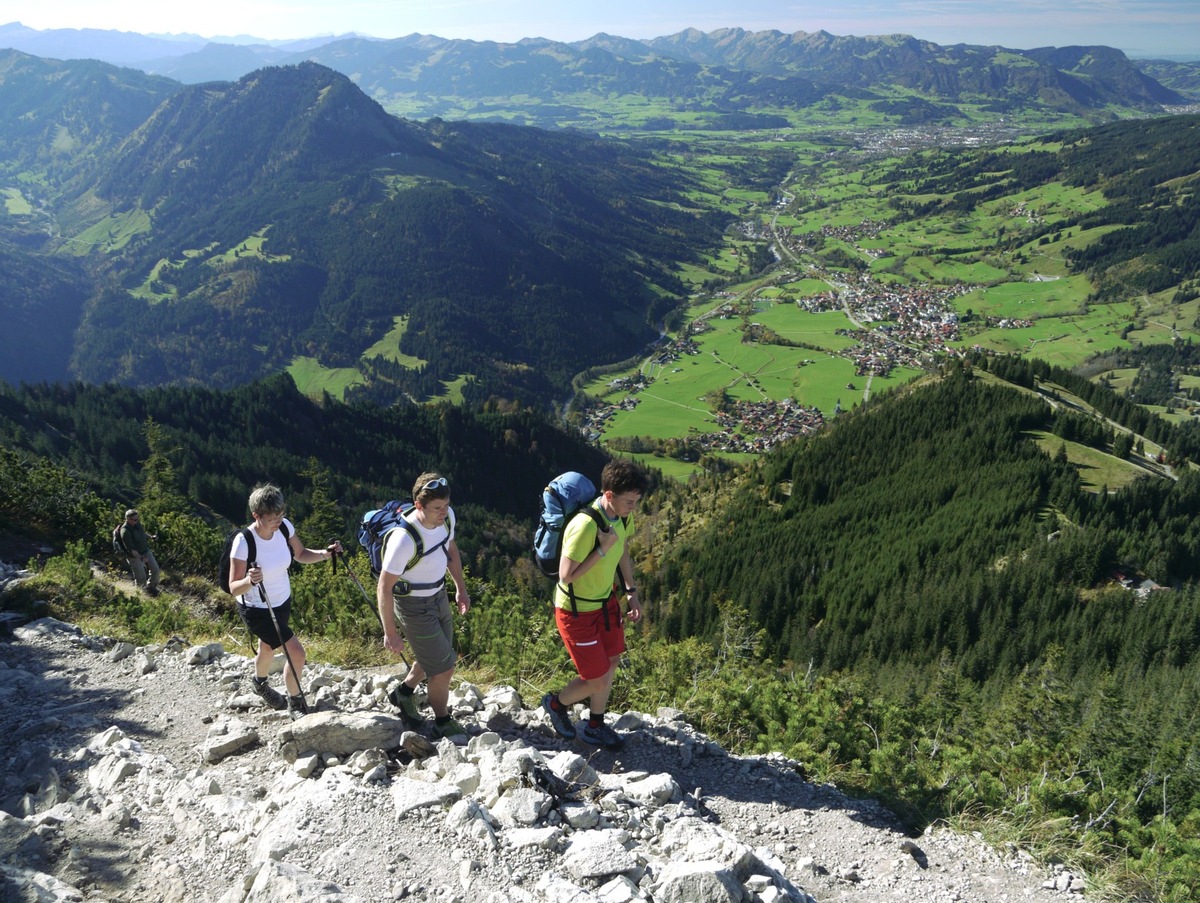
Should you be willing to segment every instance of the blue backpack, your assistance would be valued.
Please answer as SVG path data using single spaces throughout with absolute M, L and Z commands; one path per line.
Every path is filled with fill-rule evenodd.
M 547 576 L 557 580 L 564 532 L 570 519 L 578 513 L 587 513 L 592 517 L 600 530 L 608 530 L 603 516 L 590 504 L 597 496 L 594 484 L 583 474 L 576 472 L 566 472 L 553 479 L 543 490 L 539 523 L 535 533 L 533 548 L 534 559 L 540 571 Z
M 378 508 L 366 512 L 361 519 L 358 531 L 358 542 L 366 549 L 373 575 L 378 578 L 382 568 L 382 555 L 387 535 L 396 528 L 404 529 L 412 538 L 417 552 L 406 565 L 405 571 L 409 570 L 421 559 L 448 544 L 452 536 L 453 519 L 447 521 L 445 538 L 430 548 L 425 550 L 421 533 L 405 515 L 414 510 L 414 502 L 392 500 Z

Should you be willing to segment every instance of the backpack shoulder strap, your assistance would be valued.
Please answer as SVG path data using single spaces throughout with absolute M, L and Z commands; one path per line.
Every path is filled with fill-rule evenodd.
M 399 525 L 409 534 L 413 541 L 415 549 L 415 554 L 406 567 L 406 570 L 411 567 L 421 558 L 425 556 L 424 543 L 423 538 L 416 525 L 411 522 L 407 516 L 401 516 Z
M 286 524 L 281 520 L 279 529 L 285 540 L 285 544 L 288 549 L 290 558 L 293 562 L 295 559 L 295 553 L 290 544 L 290 531 Z
M 247 567 L 256 562 L 257 554 L 256 540 L 253 531 L 249 525 L 240 531 L 247 545 Z

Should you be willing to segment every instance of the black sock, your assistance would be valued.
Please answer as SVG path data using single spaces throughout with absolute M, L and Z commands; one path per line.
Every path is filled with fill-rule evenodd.
M 414 695 L 415 691 L 415 688 L 411 687 L 404 683 L 401 683 L 398 690 L 399 694 L 406 697 Z
M 563 712 L 567 711 L 566 705 L 562 704 L 557 693 L 550 693 L 550 704 L 552 709 L 558 712 Z
M 268 680 L 268 676 L 260 677 L 256 675 L 252 678 L 256 684 L 261 685 L 266 684 Z
M 444 725 L 452 720 L 451 716 L 448 714 L 443 716 L 435 716 L 435 724 L 440 725 Z
M 596 728 L 604 724 L 604 713 L 598 714 L 589 714 L 589 727 Z

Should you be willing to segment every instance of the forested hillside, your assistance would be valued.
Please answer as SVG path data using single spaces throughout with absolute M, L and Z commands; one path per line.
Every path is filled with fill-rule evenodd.
M 672 647 L 703 636 L 724 654 L 722 667 L 761 656 L 775 676 L 721 673 L 729 688 L 705 698 L 738 698 L 756 735 L 803 738 L 790 750 L 801 758 L 834 755 L 849 773 L 867 769 L 872 787 L 902 796 L 925 811 L 991 809 L 1000 799 L 1021 824 L 1020 837 L 1071 838 L 1072 857 L 1116 857 L 1122 876 L 1109 891 L 1135 899 L 1188 901 L 1200 888 L 1191 826 L 1200 815 L 1200 753 L 1196 730 L 1200 660 L 1200 472 L 1184 464 L 1177 481 L 1149 475 L 1119 493 L 1084 493 L 1063 448 L 1051 455 L 1036 446 L 1032 431 L 1046 431 L 1116 453 L 1120 427 L 1026 389 L 1070 374 L 1013 360 L 975 361 L 981 369 L 963 368 L 837 419 L 825 433 L 785 446 L 731 480 L 705 479 L 655 517 L 651 560 L 638 583 L 654 602 L 654 631 Z
M 540 403 L 565 394 L 571 377 L 586 366 L 620 360 L 655 338 L 661 317 L 686 293 L 673 268 L 718 244 L 727 217 L 697 208 L 685 195 L 693 178 L 641 148 L 572 133 L 550 133 L 508 126 L 408 122 L 394 118 L 333 70 L 310 63 L 254 73 L 235 84 L 211 84 L 173 91 L 115 151 L 101 145 L 84 147 L 86 182 L 61 185 L 57 168 L 17 194 L 30 210 L 10 226 L 25 224 L 22 260 L 45 254 L 82 258 L 90 282 L 81 317 L 16 270 L 6 278 L 5 308 L 28 308 L 71 349 L 71 373 L 92 383 L 110 380 L 145 386 L 171 382 L 229 387 L 268 375 L 305 356 L 329 368 L 360 368 L 361 395 L 383 403 L 443 394 L 453 380 L 469 403 L 495 396 Z M 14 140 L 1 164 L 19 169 L 40 152 L 41 133 Z M 25 89 L 27 105 L 49 100 L 59 88 L 46 76 Z M 19 356 L 6 361 L 0 375 L 14 381 L 33 376 Z M 123 71 L 100 66 L 115 84 L 127 81 Z M 62 64 L 70 75 L 85 64 Z
M 775 30 L 753 31 L 726 27 L 706 33 L 692 29 L 646 42 L 654 51 L 671 57 L 777 75 L 790 74 L 814 79 L 819 84 L 874 89 L 889 85 L 900 86 L 947 101 L 987 100 L 998 110 L 1009 104 L 1016 106 L 1032 101 L 1065 110 L 1093 109 L 1114 101 L 1150 109 L 1160 104 L 1181 102 L 1181 97 L 1140 72 L 1120 51 L 1106 47 L 1046 47 L 1026 50 L 963 44 L 943 46 L 909 35 L 841 36 L 822 31 L 787 34 Z
M 215 523 L 242 523 L 250 488 L 267 480 L 282 486 L 298 521 L 313 511 L 314 494 L 337 503 L 335 529 L 351 543 L 360 514 L 391 498 L 407 497 L 417 474 L 439 467 L 453 483 L 455 506 L 469 513 L 463 520 L 463 546 L 481 571 L 509 565 L 524 550 L 523 537 L 510 535 L 536 516 L 538 499 L 547 479 L 566 469 L 582 469 L 598 475 L 604 456 L 531 410 L 473 412 L 461 407 L 348 405 L 329 399 L 320 404 L 299 394 L 285 374 L 228 392 L 202 388 L 166 387 L 143 391 L 111 385 L 69 384 L 0 388 L 0 440 L 11 452 L 31 455 L 67 469 L 98 495 L 121 507 L 143 495 L 144 462 L 153 456 L 170 463 L 172 506 Z
M 1080 592 L 1110 586 L 1117 571 L 1148 575 L 1164 586 L 1178 586 L 1200 578 L 1200 476 L 1187 469 L 1177 482 L 1149 476 L 1115 497 L 1081 493 L 1077 472 L 1064 455 L 1051 459 L 1031 440 L 1033 429 L 1084 441 L 1092 422 L 1078 413 L 1052 408 L 1044 398 L 953 374 L 899 402 L 870 406 L 823 435 L 792 445 L 751 470 L 737 497 L 704 514 L 706 526 L 659 557 L 656 574 L 649 578 L 657 596 L 671 600 L 661 629 L 673 637 L 711 633 L 723 598 L 746 607 L 754 623 L 766 629 L 768 650 L 780 660 L 813 663 L 823 669 L 852 669 L 866 658 L 885 666 L 931 665 L 947 651 L 972 680 L 1008 679 L 1039 660 L 1051 643 L 1067 646 L 1066 665 L 1084 670 L 1129 666 L 1126 655 L 1153 656 L 1167 647 L 1158 616 L 1141 623 L 1151 634 L 1134 640 L 1129 623 L 1102 605 L 1079 606 Z M 1114 442 L 1112 428 L 1099 427 L 1092 440 L 1106 450 Z M 1145 616 L 1146 608 L 1125 602 L 1116 611 Z M 1161 599 L 1151 608 L 1158 612 L 1172 604 Z M 1113 642 L 1122 635 L 1134 641 L 1127 647 Z
M 899 193 L 918 197 L 945 193 L 945 198 L 916 202 L 897 197 L 893 204 L 905 217 L 926 215 L 935 210 L 965 214 L 995 199 L 1058 182 L 1103 194 L 1107 202 L 1089 213 L 1042 227 L 1043 235 L 1097 229 L 1099 238 L 1083 247 L 1066 249 L 1069 265 L 1092 276 L 1098 300 L 1116 300 L 1135 294 L 1158 292 L 1200 277 L 1200 202 L 1196 187 L 1200 177 L 1200 115 L 1182 115 L 1058 132 L 1030 145 L 1027 153 L 1013 153 L 1011 148 L 933 151 L 901 160 L 886 181 Z M 1017 245 L 1022 240 L 1012 234 L 1007 240 Z

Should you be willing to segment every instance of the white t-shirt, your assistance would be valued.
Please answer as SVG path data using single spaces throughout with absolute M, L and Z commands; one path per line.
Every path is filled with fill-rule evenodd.
M 413 538 L 405 528 L 398 526 L 386 534 L 383 553 L 381 557 L 381 568 L 391 574 L 402 577 L 411 584 L 433 584 L 443 579 L 447 572 L 448 555 L 445 545 L 427 554 L 406 572 L 405 567 L 417 552 Z M 451 508 L 443 525 L 432 529 L 424 528 L 413 514 L 405 517 L 421 535 L 424 550 L 454 539 L 454 516 Z M 411 596 L 430 596 L 437 593 L 439 589 L 413 589 Z
M 257 563 L 263 572 L 263 586 L 272 606 L 278 606 L 290 598 L 291 594 L 288 570 L 293 559 L 282 529 L 277 529 L 269 540 L 264 540 L 256 527 L 251 525 L 255 540 Z M 244 535 L 240 532 L 235 536 L 231 549 L 231 559 L 246 561 L 248 550 Z M 248 607 L 266 608 L 258 588 L 253 586 L 246 594 L 239 598 Z M 285 518 L 282 523 L 286 524 L 289 536 L 295 536 L 295 529 L 291 522 Z

